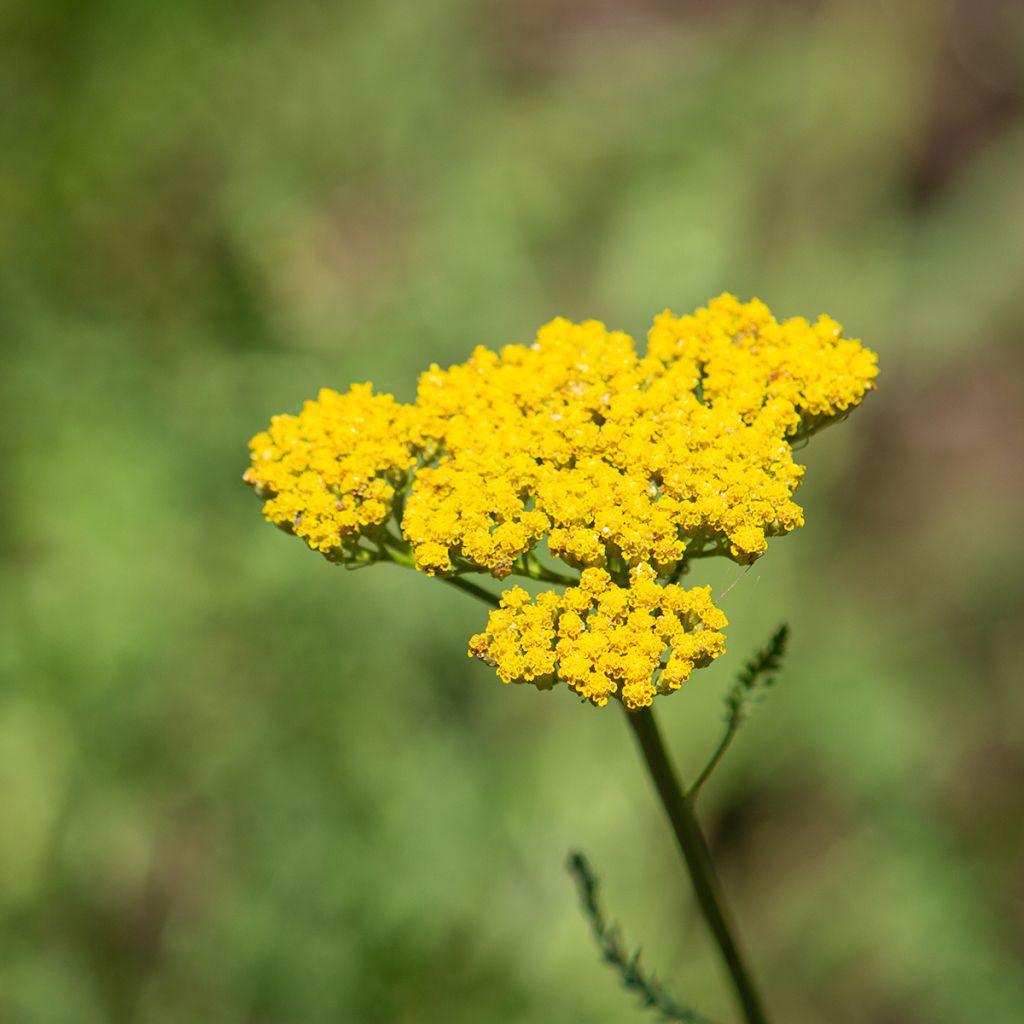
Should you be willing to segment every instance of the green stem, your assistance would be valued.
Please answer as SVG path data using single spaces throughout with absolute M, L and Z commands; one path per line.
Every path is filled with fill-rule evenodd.
M 532 550 L 524 553 L 518 561 L 522 568 L 513 570 L 513 574 L 544 582 L 552 582 L 567 587 L 575 586 L 579 583 L 579 579 L 564 575 L 553 570 L 544 565 Z
M 501 598 L 483 587 L 464 578 L 456 576 L 442 577 L 446 582 L 459 589 L 494 607 L 499 607 Z
M 680 779 L 669 758 L 651 709 L 646 708 L 639 711 L 626 713 L 665 811 L 674 831 L 702 911 L 728 969 L 746 1024 L 769 1024 L 750 970 L 743 958 L 708 848 Z M 500 597 L 463 577 L 443 577 L 448 583 L 493 607 L 500 606 Z
M 728 748 L 736 734 L 738 727 L 730 724 L 711 757 L 695 781 L 686 793 L 686 799 L 691 805 L 695 803 L 697 797 L 703 785 L 712 774 Z
M 735 926 L 731 921 L 707 845 L 679 777 L 670 760 L 651 709 L 647 708 L 626 714 L 680 848 L 703 915 L 713 935 L 729 973 L 746 1024 L 767 1024 L 767 1017 L 750 971 L 739 948 Z

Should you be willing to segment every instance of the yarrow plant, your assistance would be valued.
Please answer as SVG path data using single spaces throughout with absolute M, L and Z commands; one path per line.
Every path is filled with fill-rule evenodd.
M 296 415 L 278 415 L 250 441 L 251 464 L 243 477 L 262 500 L 264 517 L 334 563 L 354 567 L 379 562 L 400 563 L 459 587 L 494 607 L 481 631 L 469 640 L 468 653 L 493 669 L 500 680 L 546 689 L 562 684 L 599 709 L 617 701 L 626 712 L 679 843 L 700 904 L 730 973 L 745 1021 L 765 1022 L 764 1009 L 738 944 L 693 808 L 696 789 L 688 795 L 666 753 L 650 707 L 724 652 L 726 619 L 707 586 L 687 589 L 680 582 L 698 559 L 718 556 L 748 565 L 766 553 L 769 541 L 804 525 L 803 509 L 793 500 L 804 470 L 794 459 L 794 444 L 843 417 L 875 386 L 876 357 L 829 318 L 776 320 L 764 304 L 723 295 L 689 316 L 655 316 L 642 356 L 631 337 L 594 321 L 554 320 L 541 328 L 532 344 L 475 349 L 466 362 L 444 370 L 434 364 L 421 377 L 415 402 L 406 405 L 361 383 L 342 394 L 325 388 Z M 727 735 L 698 782 L 703 783 L 738 726 L 749 690 L 781 657 L 784 634 L 765 662 L 751 662 L 731 698 Z M 496 595 L 472 577 L 518 577 L 551 585 L 534 596 L 518 585 Z

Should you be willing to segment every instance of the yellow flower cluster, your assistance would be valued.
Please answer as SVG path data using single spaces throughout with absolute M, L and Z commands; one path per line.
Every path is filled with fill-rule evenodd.
M 743 304 L 727 293 L 690 315 L 679 318 L 667 311 L 656 317 L 648 336 L 648 354 L 668 364 L 680 361 L 695 379 L 700 378 L 703 400 L 716 408 L 730 408 L 740 414 L 747 423 L 774 419 L 787 435 L 806 434 L 860 403 L 877 375 L 877 357 L 857 341 L 841 338 L 842 326 L 828 316 L 820 316 L 813 325 L 800 316 L 778 323 L 766 305 L 757 299 Z
M 307 401 L 299 416 L 281 415 L 273 417 L 268 431 L 257 434 L 250 442 L 252 464 L 243 477 L 265 501 L 263 512 L 267 520 L 305 539 L 310 547 L 332 557 L 340 557 L 366 532 L 390 518 L 396 486 L 404 486 L 408 470 L 416 461 L 410 441 L 410 410 L 387 395 L 374 395 L 370 384 L 355 385 L 344 395 L 322 388 L 316 401 Z
M 654 695 L 676 691 L 695 667 L 704 666 L 725 650 L 721 629 L 727 624 L 725 615 L 712 604 L 708 586 L 685 590 L 677 585 L 658 586 L 654 569 L 642 562 L 631 571 L 629 587 L 617 586 L 606 571 L 595 568 L 584 569 L 578 586 L 568 588 L 563 595 L 548 591 L 533 600 L 518 586 L 504 593 L 499 609 L 491 612 L 486 631 L 471 638 L 468 653 L 494 666 L 503 682 L 531 682 L 543 689 L 560 680 L 597 707 L 606 705 L 610 697 L 617 696 L 630 711 L 651 705 Z
M 551 556 L 582 572 L 579 586 L 530 598 L 519 588 L 508 591 L 469 651 L 495 665 L 502 679 L 549 685 L 558 677 L 597 706 L 614 694 L 633 710 L 678 687 L 691 670 L 722 653 L 724 617 L 711 603 L 708 589 L 682 590 L 673 582 L 693 558 L 717 553 L 747 564 L 766 551 L 768 539 L 803 525 L 803 510 L 792 500 L 804 469 L 794 461 L 792 443 L 849 412 L 875 384 L 876 357 L 829 318 L 776 320 L 764 304 L 723 295 L 689 316 L 657 315 L 642 357 L 629 336 L 594 321 L 555 320 L 541 328 L 532 344 L 476 349 L 466 362 L 445 370 L 435 365 L 421 376 L 416 402 L 404 405 L 361 384 L 344 394 L 325 389 L 296 416 L 281 415 L 251 441 L 252 459 L 244 478 L 264 500 L 264 516 L 336 562 L 400 559 L 433 576 L 485 571 L 500 579 L 513 573 L 558 578 L 525 558 L 544 539 Z
M 508 345 L 499 354 L 479 347 L 466 363 L 443 371 L 435 365 L 422 377 L 416 405 L 419 444 L 444 453 L 437 465 L 419 469 L 401 527 L 423 572 L 451 573 L 454 555 L 501 578 L 511 573 L 515 560 L 547 533 L 550 553 L 576 568 L 647 562 L 667 576 L 684 557 L 709 549 L 747 563 L 765 552 L 768 538 L 803 525 L 802 509 L 791 500 L 803 470 L 793 462 L 790 438 L 818 427 L 858 403 L 872 385 L 876 358 L 857 342 L 841 339 L 838 325 L 824 317 L 813 326 L 800 317 L 779 324 L 761 302 L 743 303 L 724 295 L 690 317 L 658 316 L 650 332 L 647 357 L 638 357 L 632 339 L 595 321 L 574 324 L 560 318 L 541 328 L 532 346 Z

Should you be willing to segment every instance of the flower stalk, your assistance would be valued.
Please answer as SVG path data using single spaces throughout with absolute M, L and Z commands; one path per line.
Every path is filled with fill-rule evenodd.
M 652 707 L 631 711 L 623 706 L 626 719 L 631 728 L 664 811 L 675 836 L 703 916 L 711 932 L 728 972 L 745 1024 L 768 1024 L 768 1019 L 751 970 L 740 947 L 735 924 L 732 919 L 707 844 L 694 811 L 696 788 L 689 795 L 666 749 Z M 465 579 L 453 577 L 446 581 L 493 607 L 499 604 L 497 596 Z M 716 756 L 709 765 L 709 769 L 718 761 Z
M 768 1019 L 751 971 L 744 957 L 705 839 L 695 816 L 693 804 L 687 797 L 680 778 L 670 759 L 651 708 L 625 713 L 676 839 L 703 915 L 716 943 L 729 974 L 744 1021 L 748 1024 L 767 1024 Z

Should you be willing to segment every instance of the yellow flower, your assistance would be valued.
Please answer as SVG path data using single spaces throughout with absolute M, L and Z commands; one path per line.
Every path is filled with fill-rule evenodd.
M 443 371 L 435 365 L 423 375 L 415 405 L 402 405 L 362 384 L 341 395 L 326 389 L 297 416 L 279 416 L 251 442 L 253 463 L 245 478 L 267 499 L 263 514 L 329 556 L 343 559 L 391 515 L 395 487 L 410 487 L 400 527 L 418 568 L 430 575 L 477 568 L 503 579 L 544 536 L 551 554 L 575 568 L 650 564 L 667 577 L 688 557 L 714 552 L 748 563 L 766 551 L 767 539 L 803 525 L 803 511 L 792 499 L 804 469 L 795 463 L 790 442 L 850 410 L 874 384 L 876 358 L 829 319 L 776 321 L 763 303 L 724 295 L 690 316 L 658 315 L 648 335 L 648 355 L 639 357 L 632 339 L 593 320 L 577 324 L 559 318 L 541 328 L 531 346 L 509 345 L 497 353 L 479 346 L 467 362 Z
M 821 316 L 813 325 L 800 316 L 778 323 L 765 304 L 756 299 L 744 304 L 726 293 L 693 314 L 679 318 L 667 311 L 656 317 L 648 338 L 649 354 L 667 363 L 680 362 L 689 374 L 700 374 L 704 400 L 714 407 L 730 406 L 748 422 L 766 421 L 782 427 L 786 434 L 807 433 L 859 403 L 877 376 L 877 357 L 855 340 L 841 338 L 842 327 L 828 316 Z
M 597 707 L 606 705 L 610 697 L 618 697 L 629 711 L 651 705 L 654 696 L 677 690 L 694 668 L 705 665 L 726 650 L 721 630 L 728 624 L 725 615 L 712 604 L 708 587 L 685 590 L 677 585 L 658 586 L 654 569 L 642 562 L 631 571 L 629 587 L 619 587 L 603 569 L 584 569 L 579 586 L 568 588 L 563 595 L 548 590 L 532 601 L 526 591 L 517 587 L 505 592 L 499 608 L 490 613 L 486 631 L 471 638 L 468 653 L 493 666 L 504 683 L 531 683 L 539 688 L 549 688 L 559 679 Z
M 403 404 L 363 383 L 342 394 L 325 389 L 296 416 L 278 416 L 250 442 L 253 458 L 244 478 L 264 501 L 264 516 L 336 562 L 400 560 L 429 575 L 454 576 L 481 570 L 498 578 L 539 573 L 526 556 L 543 541 L 550 555 L 581 573 L 578 586 L 530 598 L 521 588 L 506 591 L 485 632 L 472 639 L 469 652 L 493 664 L 502 680 L 550 687 L 558 678 L 598 707 L 616 695 L 630 710 L 648 705 L 656 693 L 668 693 L 724 649 L 724 617 L 711 603 L 708 588 L 683 590 L 674 582 L 696 557 L 718 554 L 747 564 L 766 552 L 768 540 L 803 525 L 803 510 L 793 499 L 804 470 L 794 460 L 792 444 L 843 416 L 875 386 L 876 357 L 829 318 L 776 320 L 764 304 L 723 295 L 687 317 L 664 312 L 654 319 L 642 357 L 630 337 L 594 321 L 575 323 L 559 318 L 540 328 L 532 344 L 476 349 L 467 361 L 444 370 L 435 365 L 422 375 L 415 403 Z
M 495 353 L 479 347 L 467 362 L 444 371 L 434 365 L 421 379 L 416 411 L 420 446 L 441 453 L 437 465 L 417 470 L 402 527 L 424 572 L 449 571 L 436 556 L 436 545 L 501 579 L 547 533 L 550 552 L 573 567 L 652 564 L 666 576 L 686 557 L 708 549 L 747 563 L 766 551 L 767 539 L 803 525 L 802 509 L 791 499 L 804 470 L 793 461 L 790 438 L 810 432 L 854 406 L 873 385 L 876 358 L 856 341 L 841 339 L 839 326 L 826 317 L 812 325 L 800 318 L 778 323 L 760 301 L 743 304 L 726 294 L 688 318 L 661 314 L 650 331 L 647 357 L 637 356 L 632 339 L 593 320 L 577 324 L 558 318 L 540 330 L 532 346 L 510 345 Z
M 257 434 L 250 442 L 252 464 L 243 477 L 265 501 L 263 510 L 265 519 L 305 539 L 310 547 L 332 557 L 344 557 L 346 547 L 350 552 L 361 537 L 390 518 L 395 487 L 405 487 L 408 469 L 416 462 L 409 436 L 411 411 L 388 395 L 373 395 L 371 384 L 360 384 L 344 395 L 322 388 L 316 401 L 307 401 L 299 416 L 281 415 L 273 417 L 268 431 Z

